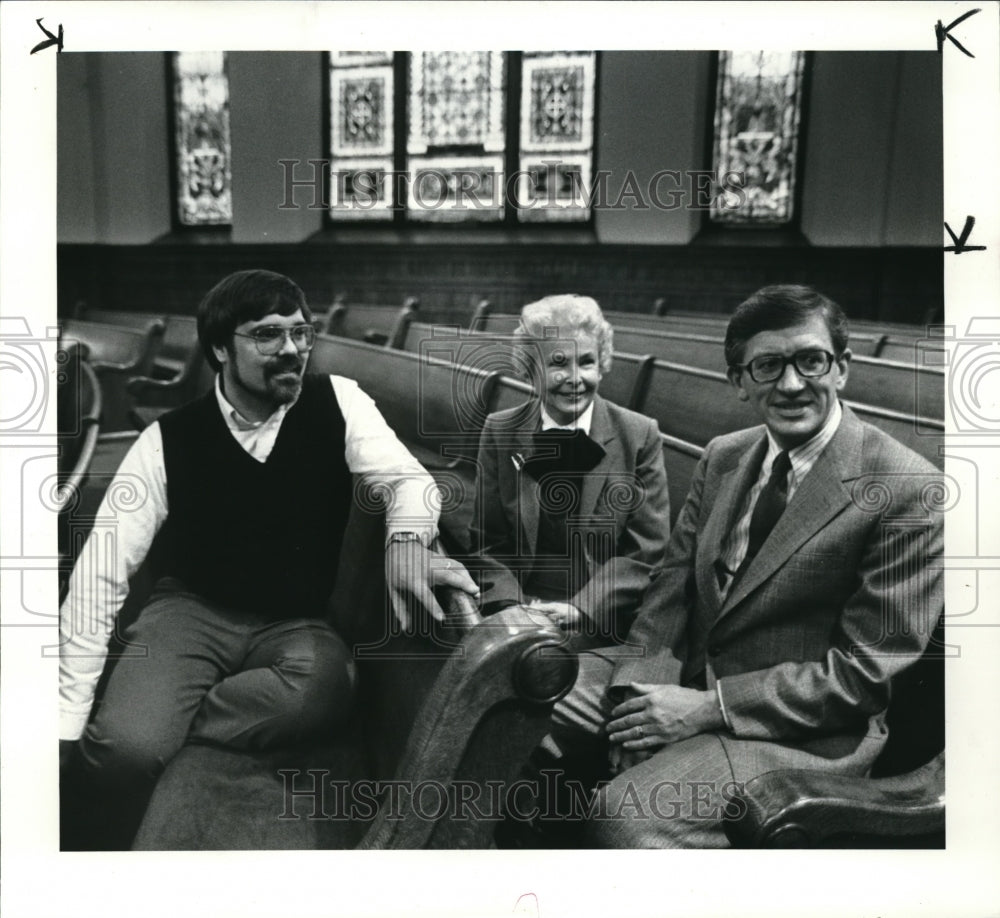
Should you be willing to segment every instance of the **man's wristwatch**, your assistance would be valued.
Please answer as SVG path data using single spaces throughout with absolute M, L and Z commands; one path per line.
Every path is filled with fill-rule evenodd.
M 386 541 L 386 549 L 390 545 L 397 542 L 417 542 L 423 545 L 423 541 L 417 532 L 407 531 L 398 531 L 390 534 Z

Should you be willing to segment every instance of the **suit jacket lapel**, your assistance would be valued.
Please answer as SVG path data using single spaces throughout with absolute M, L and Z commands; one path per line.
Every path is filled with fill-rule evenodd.
M 721 607 L 723 598 L 719 588 L 714 565 L 721 556 L 725 542 L 734 527 L 749 490 L 756 479 L 767 447 L 766 436 L 761 428 L 760 439 L 751 448 L 740 452 L 734 451 L 726 460 L 727 464 L 721 467 L 718 491 L 714 498 L 714 511 L 710 513 L 701 537 L 702 543 L 699 549 L 699 557 L 705 559 L 706 563 L 698 567 L 698 588 L 701 596 L 712 597 L 711 609 L 714 614 Z
M 534 554 L 537 547 L 539 510 L 536 483 L 531 475 L 527 474 L 522 468 L 518 467 L 516 473 L 518 485 L 518 502 L 517 511 L 522 531 L 523 551 L 529 554 Z M 520 465 L 531 455 L 533 446 L 533 435 L 539 424 L 540 413 L 536 404 L 535 409 L 528 413 L 521 425 L 515 432 L 516 445 L 511 451 L 512 458 L 519 453 L 518 461 Z
M 590 438 L 604 449 L 604 455 L 593 469 L 584 476 L 581 487 L 579 512 L 581 516 L 591 516 L 595 514 L 598 502 L 604 490 L 609 472 L 615 469 L 624 469 L 625 463 L 622 444 L 611 423 L 606 402 L 598 396 L 595 400 L 590 433 Z
M 855 416 L 844 406 L 842 422 L 836 434 L 799 487 L 759 553 L 726 599 L 718 617 L 724 617 L 750 593 L 778 570 L 801 545 L 823 528 L 851 502 L 851 493 L 845 482 L 860 475 L 863 432 Z

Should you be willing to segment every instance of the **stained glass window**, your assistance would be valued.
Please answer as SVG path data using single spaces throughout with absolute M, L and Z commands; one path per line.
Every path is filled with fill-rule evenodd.
M 521 92 L 518 215 L 522 221 L 584 220 L 589 217 L 589 207 L 583 191 L 590 188 L 593 141 L 595 58 L 594 52 L 527 53 L 523 55 Z
M 419 52 L 410 54 L 407 147 L 408 180 L 406 210 L 412 219 L 423 221 L 501 220 L 504 213 L 506 66 L 503 52 L 465 51 L 461 52 Z
M 390 175 L 393 169 L 394 129 L 393 121 L 394 89 L 393 54 L 389 51 L 331 52 L 330 60 L 331 138 L 331 217 L 336 220 L 392 220 L 393 186 Z
M 231 164 L 231 144 L 229 114 L 229 95 L 225 52 L 176 52 L 173 57 L 178 221 L 185 226 L 227 225 L 232 223 Z
M 725 180 L 727 172 L 742 176 L 742 195 L 729 190 L 713 200 L 710 211 L 711 221 L 734 226 L 777 226 L 790 223 L 793 219 L 804 60 L 804 52 L 720 52 L 714 130 L 714 162 L 722 186 L 736 184 Z
M 366 52 L 330 52 L 331 216 L 334 220 L 392 220 L 396 210 L 409 220 L 429 222 L 567 221 L 587 219 L 592 167 L 596 54 L 592 52 L 526 52 L 522 55 L 488 51 L 416 52 L 406 55 L 372 51 Z M 404 124 L 393 124 L 394 99 L 402 96 L 406 112 Z M 509 67 L 519 68 L 521 93 L 509 94 Z M 394 161 L 402 167 L 400 174 L 393 172 Z

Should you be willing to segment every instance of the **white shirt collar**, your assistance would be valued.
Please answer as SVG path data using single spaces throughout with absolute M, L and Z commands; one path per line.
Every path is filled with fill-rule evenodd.
M 589 436 L 592 423 L 595 402 L 592 401 L 585 411 L 570 425 L 560 425 L 548 414 L 543 403 L 541 406 L 541 428 L 543 431 L 552 429 L 569 430 L 574 430 L 579 429 Z

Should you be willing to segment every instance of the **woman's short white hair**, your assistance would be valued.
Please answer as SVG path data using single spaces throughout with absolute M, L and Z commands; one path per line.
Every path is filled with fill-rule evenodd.
M 560 294 L 548 296 L 524 306 L 521 311 L 520 324 L 515 332 L 515 336 L 542 339 L 546 337 L 546 330 L 557 329 L 559 336 L 573 336 L 583 332 L 594 338 L 597 345 L 599 365 L 602 375 L 610 371 L 613 357 L 613 328 L 604 318 L 598 303 L 592 298 L 575 294 Z

